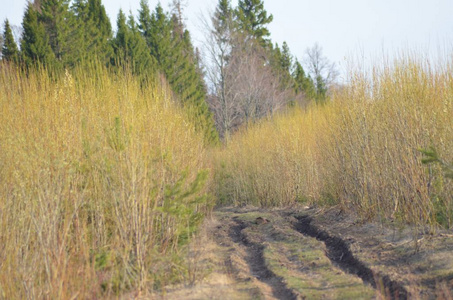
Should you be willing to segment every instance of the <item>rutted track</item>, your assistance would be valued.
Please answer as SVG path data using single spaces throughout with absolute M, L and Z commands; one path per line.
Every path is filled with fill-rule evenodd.
M 229 233 L 232 240 L 236 243 L 240 244 L 246 248 L 248 256 L 245 258 L 250 267 L 252 274 L 259 280 L 272 288 L 273 296 L 278 299 L 298 299 L 298 298 L 295 292 L 287 287 L 282 278 L 275 275 L 272 271 L 267 268 L 263 254 L 264 246 L 250 241 L 242 231 L 248 226 L 244 222 L 235 218 L 234 221 L 238 224 L 231 227 Z
M 446 235 L 438 235 L 435 246 L 431 240 L 425 242 L 425 250 L 415 254 L 409 243 L 411 238 L 406 234 L 395 237 L 395 232 L 371 224 L 357 225 L 354 218 L 338 214 L 338 210 L 323 211 L 307 209 L 271 210 L 249 207 L 242 208 L 222 208 L 217 210 L 206 228 L 206 238 L 195 247 L 203 259 L 199 260 L 198 270 L 211 270 L 196 286 L 173 290 L 162 298 L 169 299 L 349 299 L 408 299 L 412 298 L 431 299 L 452 299 L 453 281 L 451 274 L 453 263 L 453 240 Z M 428 275 L 435 284 L 426 284 L 422 279 Z M 433 256 L 433 246 L 438 252 Z
M 383 285 L 384 289 L 392 299 L 408 299 L 408 294 L 405 288 L 397 282 L 390 279 L 389 275 L 376 274 L 368 267 L 354 256 L 353 255 L 345 241 L 339 237 L 333 236 L 326 232 L 319 229 L 311 224 L 312 220 L 309 216 L 295 216 L 298 221 L 294 226 L 297 231 L 303 234 L 314 238 L 325 243 L 327 250 L 327 257 L 342 269 L 347 272 L 355 275 L 361 278 L 365 282 L 371 284 L 374 288 L 379 290 L 379 284 Z

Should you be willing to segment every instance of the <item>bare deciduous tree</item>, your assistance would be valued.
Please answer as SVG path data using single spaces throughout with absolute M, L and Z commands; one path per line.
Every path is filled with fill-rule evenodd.
M 315 86 L 318 96 L 324 96 L 329 88 L 335 81 L 338 75 L 335 63 L 331 63 L 323 54 L 322 49 L 317 42 L 311 48 L 307 48 L 305 55 L 304 61 L 308 71 L 314 82 Z
M 228 69 L 229 76 L 235 77 L 234 89 L 239 95 L 240 102 L 238 103 L 243 122 L 247 124 L 256 120 L 272 114 L 285 105 L 289 99 L 287 89 L 281 89 L 280 80 L 272 71 L 271 67 L 266 64 L 266 53 L 260 46 L 251 42 L 235 49 Z
M 220 18 L 218 9 L 208 20 L 204 19 L 205 36 L 206 40 L 204 44 L 204 65 L 209 92 L 208 102 L 214 114 L 218 131 L 223 138 L 227 139 L 232 131 L 242 124 L 252 122 L 258 119 L 272 114 L 287 103 L 290 98 L 289 94 L 291 89 L 282 88 L 281 80 L 273 71 L 268 62 L 266 50 L 255 40 L 248 38 L 237 31 L 233 24 L 232 16 L 224 12 Z

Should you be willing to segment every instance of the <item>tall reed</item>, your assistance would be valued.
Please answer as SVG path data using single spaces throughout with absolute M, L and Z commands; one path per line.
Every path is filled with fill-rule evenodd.
M 184 278 L 186 271 L 182 249 L 210 207 L 206 191 L 207 172 L 203 137 L 198 134 L 183 112 L 175 106 L 164 83 L 152 80 L 140 81 L 126 72 L 113 73 L 96 64 L 57 76 L 51 75 L 43 69 L 26 73 L 17 68 L 2 63 L 0 70 L 0 298 L 57 298 L 61 299 L 109 297 L 130 290 L 147 291 Z

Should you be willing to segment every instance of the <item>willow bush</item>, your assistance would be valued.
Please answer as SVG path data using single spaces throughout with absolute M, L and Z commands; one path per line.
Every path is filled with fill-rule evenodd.
M 187 267 L 184 261 L 184 247 L 211 206 L 206 190 L 209 179 L 202 136 L 198 134 L 186 115 L 170 98 L 170 92 L 164 83 L 151 79 L 143 82 L 123 71 L 114 73 L 97 64 L 61 74 L 50 74 L 44 69 L 26 72 L 3 63 L 0 67 L 0 274 L 0 298 L 105 298 L 129 291 L 149 291 L 183 279 L 187 274 Z
M 383 220 L 398 220 L 405 223 L 440 225 L 451 228 L 453 224 L 453 181 L 448 179 L 439 164 L 423 165 L 423 149 L 435 148 L 444 161 L 453 162 L 453 70 L 451 61 L 436 65 L 413 56 L 402 56 L 392 64 L 383 64 L 374 68 L 369 72 L 350 72 L 347 85 L 336 91 L 327 104 L 313 105 L 306 109 L 299 109 L 257 124 L 237 133 L 225 147 L 214 154 L 215 170 L 215 192 L 221 204 L 283 206 L 299 202 L 325 204 L 339 204 L 346 210 L 352 209 L 360 214 L 363 219 L 379 217 Z

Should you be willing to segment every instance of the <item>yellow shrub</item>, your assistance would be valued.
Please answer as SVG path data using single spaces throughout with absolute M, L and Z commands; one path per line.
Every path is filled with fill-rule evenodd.
M 403 57 L 391 67 L 376 68 L 369 74 L 351 73 L 349 84 L 335 94 L 329 103 L 319 106 L 313 105 L 306 109 L 279 116 L 269 121 L 264 121 L 236 134 L 227 146 L 214 155 L 215 164 L 216 192 L 221 202 L 226 203 L 272 206 L 288 205 L 298 201 L 340 203 L 346 208 L 353 207 L 365 218 L 379 216 L 419 224 L 439 224 L 453 227 L 453 191 L 452 182 L 446 179 L 438 166 L 427 166 L 422 164 L 422 155 L 419 150 L 434 146 L 445 161 L 453 161 L 453 83 L 451 62 L 438 69 L 426 62 L 408 57 Z
M 205 183 L 207 178 L 203 140 L 182 112 L 174 105 L 164 84 L 152 81 L 140 82 L 128 74 L 113 74 L 98 65 L 65 73 L 60 79 L 50 76 L 43 70 L 27 74 L 3 63 L 0 67 L 0 274 L 0 298 L 95 298 L 132 288 L 146 290 L 164 284 L 183 272 L 183 267 L 178 259 L 181 247 L 209 208 Z

